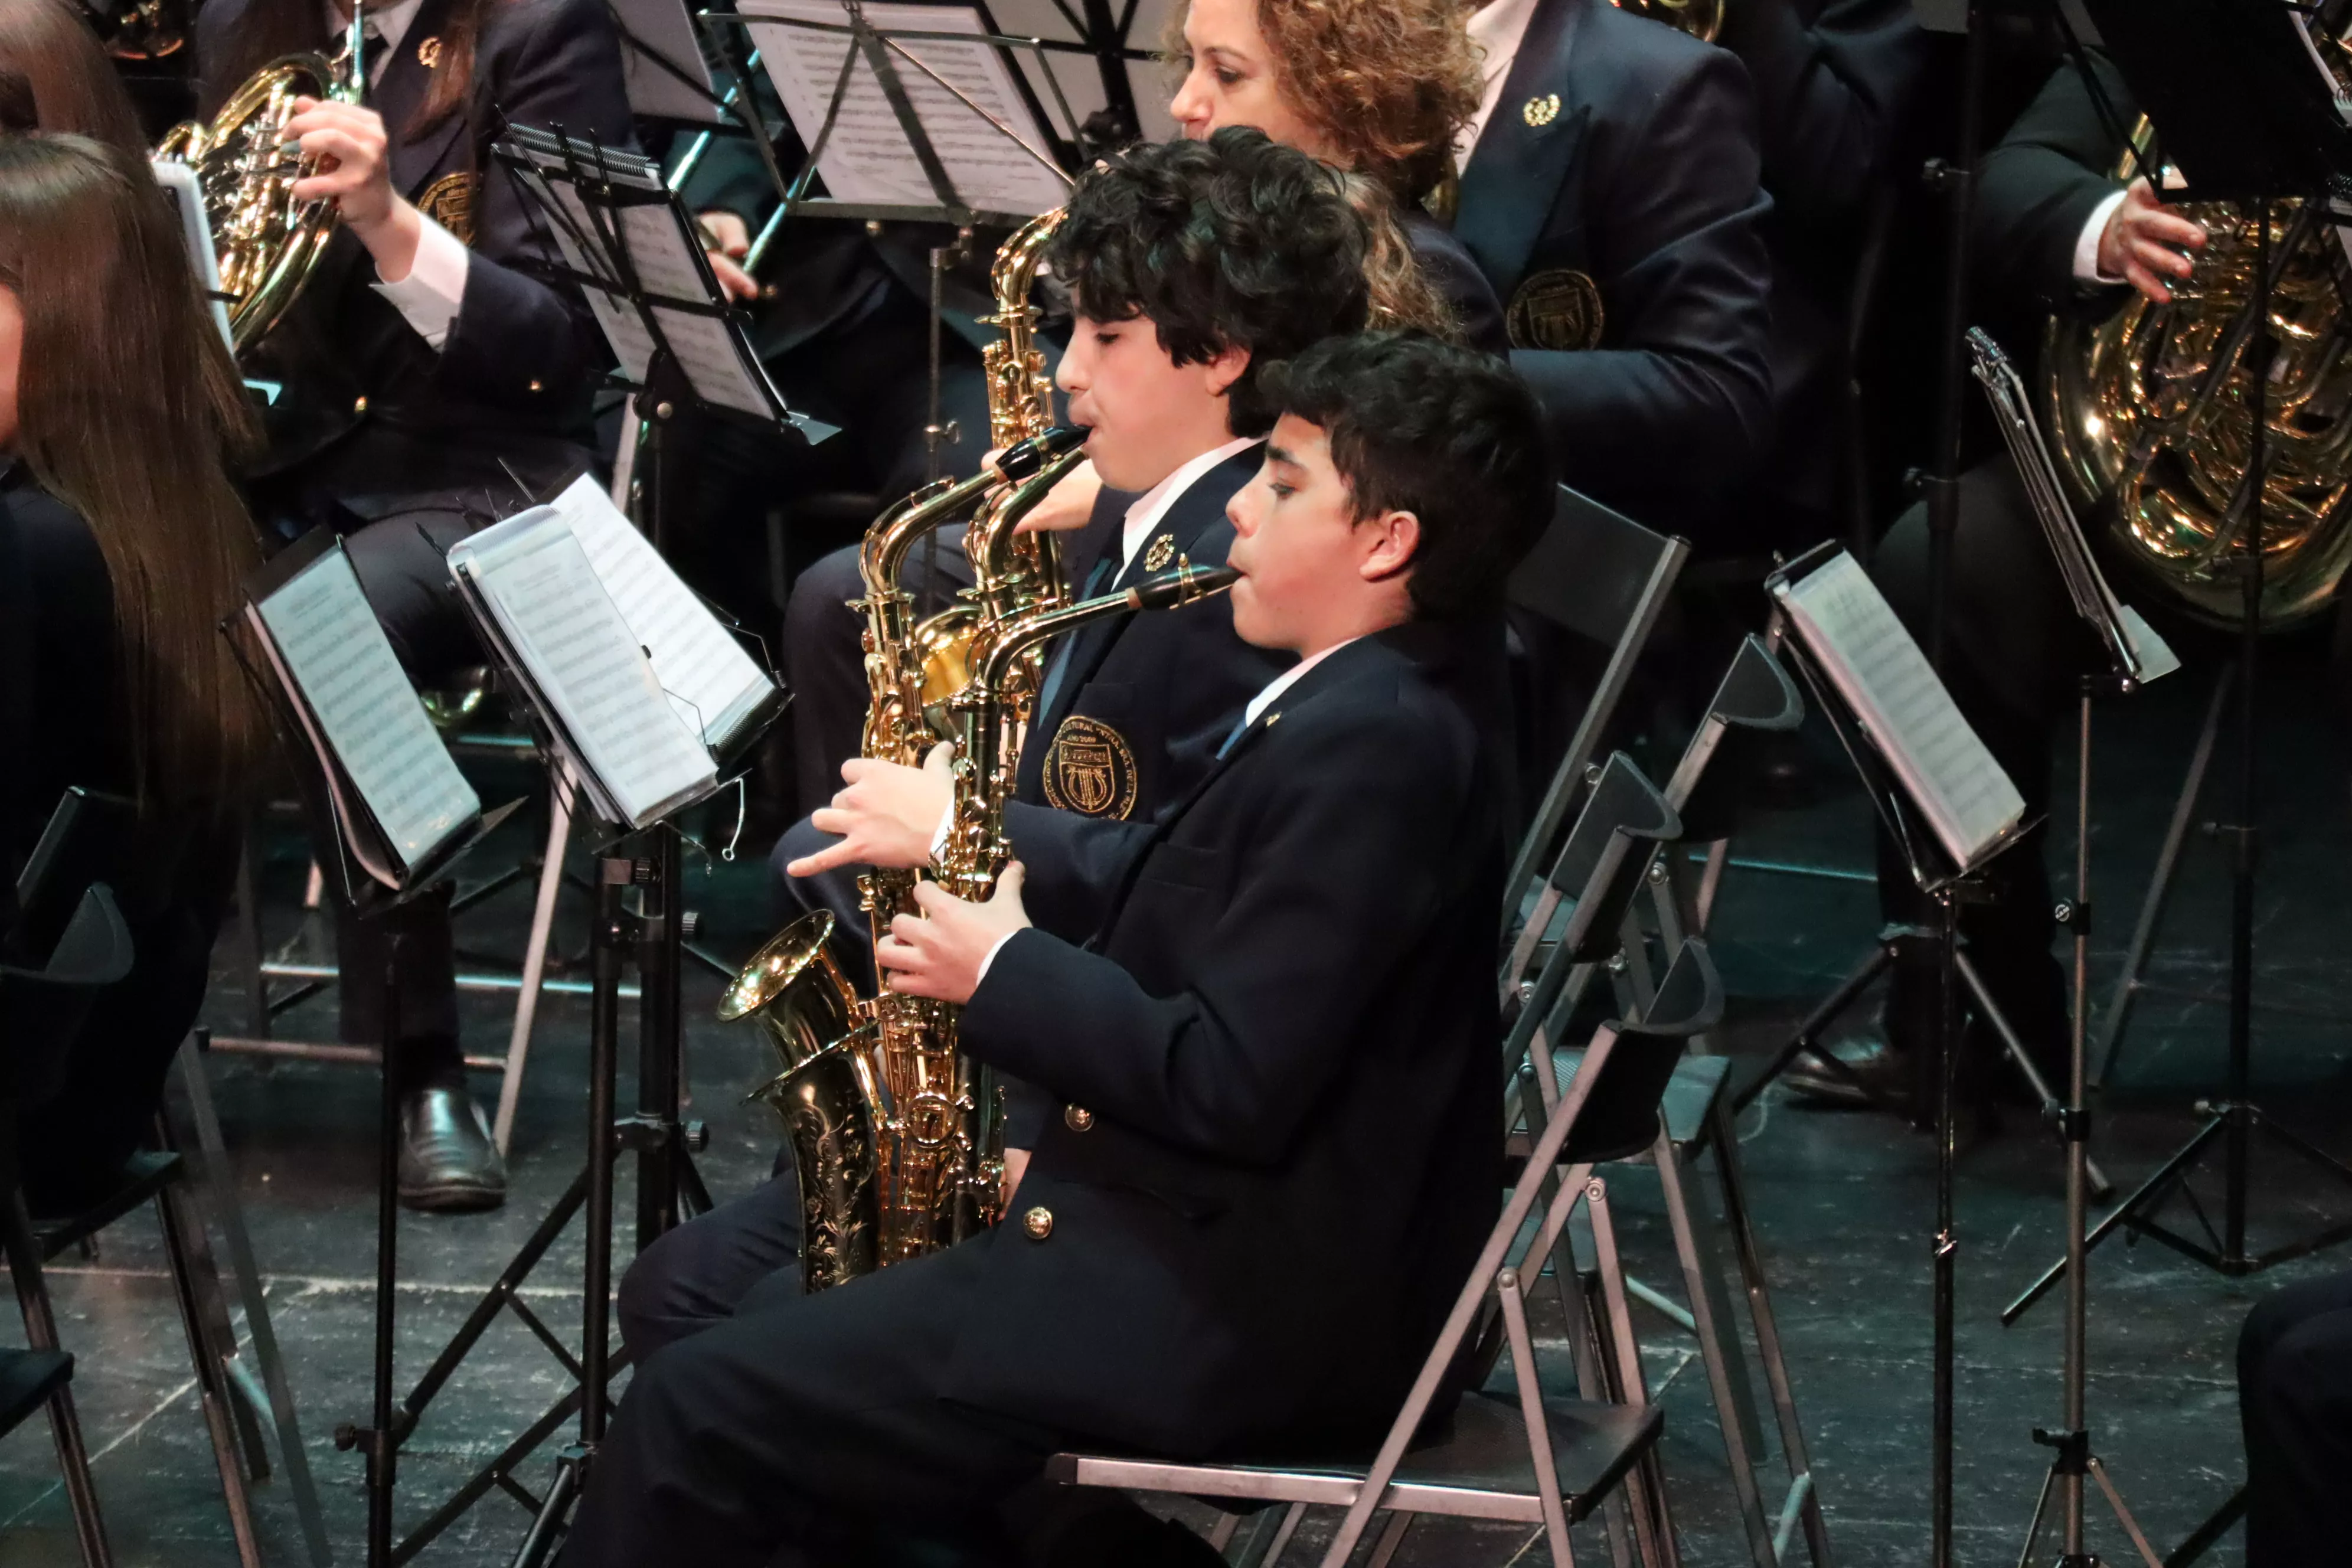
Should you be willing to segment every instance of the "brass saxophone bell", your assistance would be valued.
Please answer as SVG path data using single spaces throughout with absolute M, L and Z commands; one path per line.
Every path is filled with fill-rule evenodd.
M 857 1027 L 860 1000 L 828 945 L 835 920 L 830 911 L 820 910 L 801 917 L 771 940 L 737 975 L 721 998 L 717 1016 L 722 1023 L 754 1016 L 776 1050 L 782 1068 L 788 1074 Z

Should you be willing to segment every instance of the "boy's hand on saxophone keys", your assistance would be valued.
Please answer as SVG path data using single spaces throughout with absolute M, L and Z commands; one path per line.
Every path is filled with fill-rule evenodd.
M 921 769 L 870 758 L 854 758 L 842 764 L 845 785 L 829 805 L 812 814 L 811 824 L 821 832 L 838 836 L 838 841 L 814 854 L 790 862 L 785 869 L 793 877 L 810 877 L 843 865 L 860 864 L 892 868 L 913 868 L 930 865 L 935 837 L 954 797 L 953 779 L 947 767 L 951 748 L 944 744 L 935 747 Z
M 876 945 L 876 963 L 888 973 L 887 984 L 894 992 L 960 1005 L 969 1003 L 992 954 L 1003 940 L 1032 924 L 1020 898 L 1024 871 L 1018 861 L 1006 864 L 988 901 L 976 904 L 956 898 L 932 882 L 919 883 L 913 892 L 921 915 L 899 915 L 893 920 L 888 935 Z

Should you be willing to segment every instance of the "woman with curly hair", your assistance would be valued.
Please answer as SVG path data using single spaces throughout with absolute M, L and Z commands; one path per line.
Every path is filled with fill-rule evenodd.
M 1376 300 L 1383 313 L 1412 325 L 1434 326 L 1416 291 L 1435 296 L 1456 335 L 1476 347 L 1506 352 L 1499 302 L 1471 258 L 1427 209 L 1450 191 L 1454 138 L 1478 110 L 1482 88 L 1477 50 L 1467 31 L 1461 0 L 1189 0 L 1171 14 L 1165 52 L 1183 72 L 1169 110 L 1185 135 L 1198 139 L 1227 125 L 1246 125 L 1360 177 L 1356 198 L 1379 232 L 1378 209 L 1389 206 L 1410 251 L 1373 261 Z

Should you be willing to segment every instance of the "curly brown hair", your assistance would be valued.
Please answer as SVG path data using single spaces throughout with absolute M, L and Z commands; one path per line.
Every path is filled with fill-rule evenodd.
M 1342 166 L 1376 176 L 1402 201 L 1416 202 L 1444 180 L 1456 132 L 1474 118 L 1483 92 L 1479 53 L 1465 29 L 1466 7 L 1458 0 L 1256 0 L 1256 19 L 1275 65 L 1278 88 L 1290 104 L 1323 135 Z M 1172 61 L 1184 58 L 1182 29 L 1190 5 L 1181 0 L 1172 7 L 1163 48 Z

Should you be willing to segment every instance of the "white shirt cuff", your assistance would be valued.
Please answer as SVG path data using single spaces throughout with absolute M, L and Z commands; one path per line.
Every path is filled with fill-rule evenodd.
M 2075 243 L 2073 258 L 2073 275 L 2077 281 L 2088 284 L 2113 284 L 2124 281 L 2122 277 L 2104 274 L 2099 269 L 2099 249 L 2105 229 L 2114 214 L 2125 199 L 2126 192 L 2120 188 L 2101 203 L 2090 215 Z
M 410 273 L 398 282 L 377 282 L 371 286 L 396 307 L 408 324 L 436 351 L 442 349 L 461 310 L 470 258 L 466 245 L 432 218 L 420 215 L 423 225 Z
M 937 865 L 947 846 L 955 817 L 953 799 L 951 795 L 950 803 L 943 810 L 930 840 L 929 852 L 932 862 Z
M 982 960 L 975 978 L 975 988 L 979 983 L 984 983 L 987 974 L 995 959 L 1008 942 L 1020 933 L 1019 929 L 998 939 L 992 946 Z

